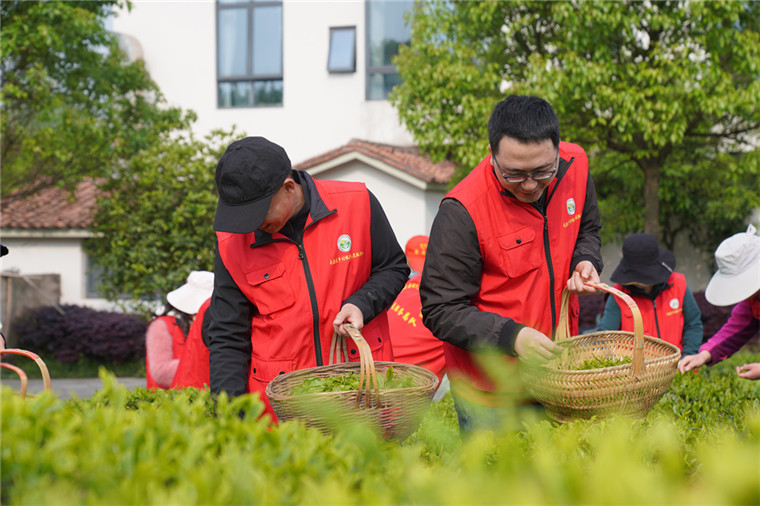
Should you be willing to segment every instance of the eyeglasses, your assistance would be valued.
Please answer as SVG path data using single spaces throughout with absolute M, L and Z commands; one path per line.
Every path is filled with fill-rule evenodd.
M 507 183 L 516 184 L 524 182 L 529 178 L 531 178 L 536 181 L 543 181 L 552 178 L 554 174 L 558 169 L 559 154 L 558 150 L 555 159 L 553 170 L 535 172 L 530 174 L 510 175 L 506 174 L 500 166 L 496 158 L 492 152 L 492 157 L 497 168 Z

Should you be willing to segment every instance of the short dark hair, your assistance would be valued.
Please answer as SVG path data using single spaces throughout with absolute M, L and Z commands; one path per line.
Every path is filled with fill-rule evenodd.
M 550 139 L 556 149 L 559 145 L 559 123 L 555 112 L 550 104 L 546 100 L 533 96 L 510 95 L 495 105 L 488 123 L 489 142 L 493 152 L 497 153 L 500 140 L 505 136 L 512 138 L 524 143 L 534 143 Z

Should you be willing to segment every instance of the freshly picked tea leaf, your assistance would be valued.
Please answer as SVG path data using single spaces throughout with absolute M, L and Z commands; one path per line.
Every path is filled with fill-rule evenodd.
M 301 395 L 315 393 L 333 392 L 359 390 L 359 375 L 353 372 L 345 373 L 347 374 L 325 377 L 309 376 L 301 384 L 294 387 L 292 393 L 294 395 Z M 377 375 L 379 389 L 388 389 L 409 388 L 414 386 L 414 381 L 412 377 L 398 377 L 394 374 L 393 367 L 388 367 L 384 375 Z
M 631 363 L 632 359 L 629 357 L 599 357 L 595 356 L 585 360 L 571 368 L 571 370 L 586 370 L 610 367 Z

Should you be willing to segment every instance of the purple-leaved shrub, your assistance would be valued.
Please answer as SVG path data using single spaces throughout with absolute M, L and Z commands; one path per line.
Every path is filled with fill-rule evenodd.
M 54 307 L 48 306 L 27 310 L 13 325 L 13 331 L 21 348 L 43 355 L 50 354 L 60 363 L 75 363 L 82 357 L 114 364 L 118 364 L 141 359 L 145 357 L 145 332 L 148 325 L 138 316 L 108 311 L 96 310 L 88 307 L 73 305 L 61 305 L 64 314 L 59 313 Z

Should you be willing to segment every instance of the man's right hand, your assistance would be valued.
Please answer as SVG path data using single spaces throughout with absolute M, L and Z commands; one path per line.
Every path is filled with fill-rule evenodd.
M 683 374 L 684 373 L 701 366 L 711 361 L 712 357 L 710 351 L 704 350 L 695 355 L 687 355 L 680 359 L 677 366 L 679 371 Z
M 535 329 L 528 327 L 524 327 L 518 333 L 515 339 L 514 348 L 517 356 L 529 362 L 536 363 L 543 363 L 557 356 L 562 352 L 562 348 L 549 339 L 547 336 Z

